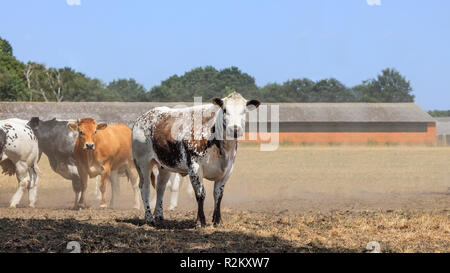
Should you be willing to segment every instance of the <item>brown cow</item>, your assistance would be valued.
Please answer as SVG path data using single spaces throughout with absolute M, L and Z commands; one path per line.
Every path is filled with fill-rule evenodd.
M 110 206 L 114 207 L 117 193 L 118 179 L 118 171 L 123 168 L 129 175 L 130 181 L 135 193 L 135 202 L 134 207 L 139 209 L 140 203 L 137 172 L 132 158 L 131 143 L 131 130 L 124 124 L 108 125 L 104 123 L 96 124 L 93 118 L 78 119 L 77 123 L 69 123 L 68 125 L 71 130 L 78 131 L 78 137 L 75 144 L 74 153 L 75 160 L 77 161 L 77 167 L 81 181 L 82 192 L 79 202 L 79 208 L 85 207 L 85 194 L 87 187 L 88 176 L 91 178 L 101 175 L 101 179 L 100 190 L 102 195 L 100 207 L 106 208 L 106 185 L 109 178 L 111 180 L 112 196 Z

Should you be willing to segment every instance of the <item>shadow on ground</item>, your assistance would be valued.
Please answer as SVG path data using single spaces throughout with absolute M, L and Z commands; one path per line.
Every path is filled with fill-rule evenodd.
M 266 237 L 234 231 L 224 231 L 219 228 L 215 229 L 210 227 L 198 230 L 193 228 L 195 224 L 193 220 L 165 220 L 155 228 L 144 225 L 143 220 L 136 218 L 128 218 L 113 220 L 108 223 L 95 223 L 95 220 L 57 219 L 22 219 L 0 218 L 0 252 L 67 252 L 66 248 L 68 241 L 79 241 L 82 252 L 261 252 L 279 252 L 283 253 L 290 252 L 357 252 L 361 250 L 349 249 L 330 249 L 310 244 L 300 247 L 295 247 L 291 243 L 276 236 Z

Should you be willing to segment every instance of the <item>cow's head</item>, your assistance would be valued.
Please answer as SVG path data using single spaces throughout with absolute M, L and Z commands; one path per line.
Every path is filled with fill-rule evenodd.
M 213 99 L 211 102 L 221 108 L 223 113 L 223 125 L 226 133 L 225 138 L 232 138 L 236 139 L 243 135 L 245 126 L 245 116 L 246 112 L 256 109 L 260 105 L 260 101 L 256 100 L 247 100 L 238 93 L 234 92 L 229 95 L 223 99 L 217 98 Z
M 39 127 L 41 120 L 40 121 L 39 117 L 32 117 L 30 121 L 27 124 L 33 131 L 35 135 L 39 138 Z
M 84 118 L 82 119 L 78 119 L 76 123 L 68 123 L 69 128 L 74 131 L 78 131 L 78 140 L 81 146 L 85 150 L 95 150 L 95 139 L 97 130 L 104 130 L 108 125 L 104 123 L 96 124 L 93 118 Z

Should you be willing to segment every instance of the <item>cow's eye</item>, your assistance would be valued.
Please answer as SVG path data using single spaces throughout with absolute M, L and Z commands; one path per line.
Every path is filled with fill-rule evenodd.
M 85 134 L 83 132 L 83 131 L 80 130 L 79 133 L 81 135 Z
M 223 113 L 226 114 L 226 109 L 223 109 Z

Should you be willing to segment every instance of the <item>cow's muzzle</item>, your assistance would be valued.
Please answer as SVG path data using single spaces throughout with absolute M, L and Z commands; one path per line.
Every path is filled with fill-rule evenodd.
M 235 125 L 233 126 L 231 126 L 227 127 L 226 131 L 227 137 L 230 137 L 236 139 L 242 136 L 243 135 L 243 131 L 242 127 Z
M 87 150 L 94 150 L 95 148 L 95 147 L 94 143 L 86 143 L 84 149 Z

